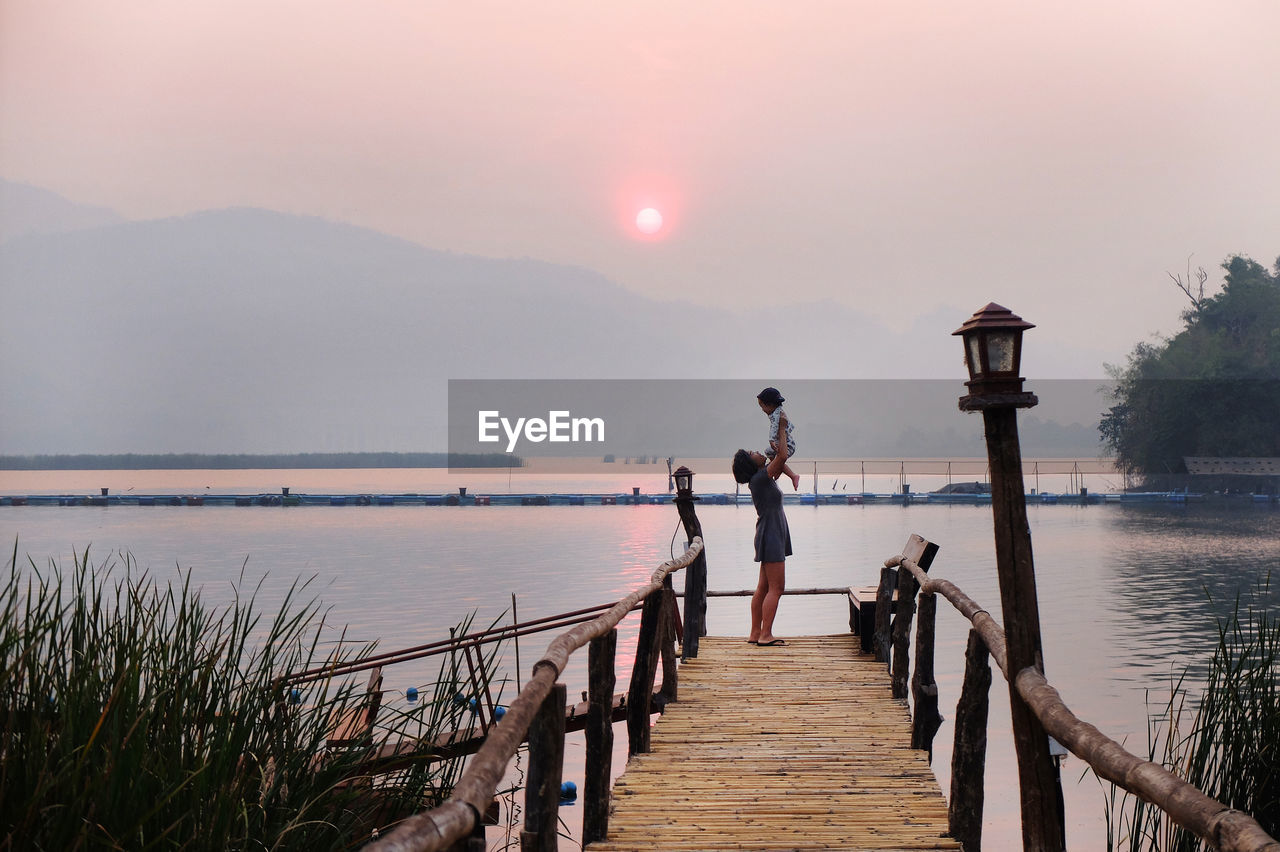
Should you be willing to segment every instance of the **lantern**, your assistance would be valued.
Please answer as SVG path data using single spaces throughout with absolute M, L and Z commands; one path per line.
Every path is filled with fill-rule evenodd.
M 970 378 L 966 384 L 971 393 L 959 401 L 962 409 L 978 409 L 997 406 L 1030 407 L 1036 404 L 1035 395 L 1022 392 L 1023 378 L 1019 376 L 1023 331 L 1036 326 L 1023 320 L 1008 309 L 994 303 L 989 303 L 952 334 L 962 336 L 965 348 L 965 362 Z

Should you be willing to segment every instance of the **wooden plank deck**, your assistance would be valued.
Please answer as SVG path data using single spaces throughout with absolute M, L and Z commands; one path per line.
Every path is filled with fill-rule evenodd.
M 680 666 L 679 701 L 669 706 L 652 731 L 652 752 L 633 757 L 614 787 L 608 840 L 589 844 L 587 850 L 874 850 L 962 849 L 959 843 L 947 836 L 947 807 L 925 752 L 911 749 L 907 708 L 892 699 L 886 666 L 860 651 L 858 636 L 846 635 L 787 638 L 787 647 L 756 648 L 739 638 L 703 637 L 697 658 Z

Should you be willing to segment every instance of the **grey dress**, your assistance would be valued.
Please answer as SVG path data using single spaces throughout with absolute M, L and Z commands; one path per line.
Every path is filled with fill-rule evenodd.
M 766 468 L 762 467 L 752 476 L 748 484 L 753 503 L 758 513 L 755 538 L 755 562 L 781 562 L 793 553 L 787 521 L 783 511 L 782 492 L 769 476 Z

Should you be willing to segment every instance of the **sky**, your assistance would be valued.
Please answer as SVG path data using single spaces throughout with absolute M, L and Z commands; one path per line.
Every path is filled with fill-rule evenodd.
M 1034 322 L 1045 340 L 1085 343 L 1117 362 L 1139 341 L 1176 331 L 1186 300 L 1168 278 L 1203 265 L 1217 284 L 1225 257 L 1242 252 L 1269 266 L 1280 252 L 1280 5 L 1271 0 L 1082 0 L 1069 4 L 1010 2 L 754 2 L 747 0 L 498 3 L 415 0 L 0 0 L 0 175 L 141 220 L 240 205 L 318 216 L 377 229 L 438 249 L 498 258 L 526 257 L 595 269 L 623 287 L 653 298 L 773 311 L 807 311 L 825 299 L 848 305 L 900 330 L 941 307 L 956 308 L 957 323 L 991 300 Z M 635 216 L 646 206 L 660 210 L 664 225 L 652 236 L 637 230 Z M 803 361 L 790 360 L 779 373 L 805 376 Z

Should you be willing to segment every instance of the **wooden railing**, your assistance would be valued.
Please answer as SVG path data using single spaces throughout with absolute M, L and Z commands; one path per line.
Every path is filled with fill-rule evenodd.
M 988 698 L 991 675 L 987 656 L 994 658 L 1002 673 L 1014 686 L 1050 736 L 1090 766 L 1095 773 L 1166 812 L 1172 820 L 1222 852 L 1280 852 L 1280 845 L 1251 816 L 1223 805 L 1162 767 L 1136 756 L 1072 713 L 1038 668 L 1028 667 L 1013 673 L 1008 672 L 1005 632 L 987 611 L 948 580 L 933 578 L 909 555 L 897 555 L 884 562 L 877 599 L 875 652 L 891 668 L 894 697 L 906 700 L 910 625 L 919 600 L 916 630 L 916 669 L 910 683 L 913 705 L 913 746 L 928 750 L 939 725 L 937 688 L 933 672 L 934 628 L 937 594 L 943 595 L 970 623 L 964 679 L 956 712 L 949 807 L 951 834 L 969 849 L 980 849 Z M 897 590 L 891 620 L 888 604 Z
M 485 850 L 482 815 L 492 800 L 507 767 L 520 745 L 528 738 L 530 758 L 526 786 L 525 824 L 520 839 L 522 850 L 555 849 L 564 745 L 566 689 L 558 680 L 573 653 L 587 644 L 589 677 L 586 764 L 584 783 L 583 843 L 606 836 L 612 748 L 612 708 L 618 622 L 643 600 L 636 654 L 627 701 L 630 753 L 648 752 L 651 703 L 658 664 L 663 666 L 662 695 L 674 701 L 676 688 L 674 640 L 677 629 L 672 573 L 690 566 L 703 553 L 702 537 L 693 535 L 686 553 L 657 567 L 647 585 L 637 589 L 595 619 L 580 624 L 556 637 L 533 667 L 531 677 L 510 704 L 501 722 L 495 725 L 443 805 L 410 818 L 370 848 L 387 852 L 435 852 L 452 849 Z

